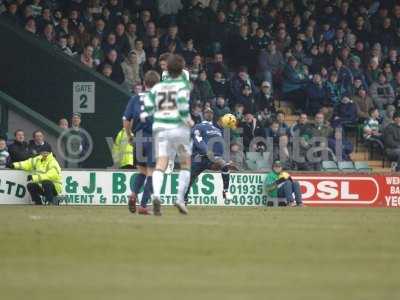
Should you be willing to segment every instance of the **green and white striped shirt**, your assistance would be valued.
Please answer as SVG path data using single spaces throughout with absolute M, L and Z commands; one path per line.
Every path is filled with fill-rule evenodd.
M 0 151 L 0 169 L 5 168 L 6 168 L 7 163 L 9 159 L 9 152 L 5 149 L 1 150 Z
M 149 114 L 154 116 L 153 130 L 166 129 L 172 129 L 187 125 L 190 118 L 189 110 L 190 90 L 189 82 L 186 80 L 180 77 L 176 79 L 168 79 L 157 84 L 151 89 L 149 96 L 145 98 L 145 111 Z

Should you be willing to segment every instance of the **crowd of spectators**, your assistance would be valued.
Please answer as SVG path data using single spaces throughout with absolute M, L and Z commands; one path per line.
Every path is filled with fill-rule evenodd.
M 9 167 L 12 163 L 24 161 L 40 154 L 43 149 L 49 150 L 55 157 L 57 151 L 53 151 L 52 147 L 46 140 L 45 133 L 41 130 L 35 130 L 32 134 L 32 139 L 28 140 L 23 129 L 17 129 L 14 133 L 13 139 L 9 140 L 4 136 L 0 136 L 0 169 Z M 62 150 L 65 157 L 72 159 L 67 166 L 72 167 L 79 167 L 81 162 L 79 158 L 83 157 L 89 152 L 89 141 L 87 136 L 81 126 L 81 115 L 78 113 L 74 113 L 71 118 L 71 125 L 65 117 L 59 120 L 58 125 L 61 130 L 68 130 L 68 136 L 65 137 L 66 139 L 71 138 L 70 148 Z M 75 160 L 79 163 L 74 164 Z
M 144 73 L 150 69 L 161 73 L 165 66 L 165 53 L 176 53 L 184 56 L 192 84 L 191 107 L 193 118 L 198 122 L 202 120 L 202 108 L 209 105 L 214 109 L 216 118 L 230 112 L 238 118 L 238 128 L 236 137 L 242 136 L 245 151 L 265 151 L 267 146 L 259 143 L 249 145 L 253 137 L 272 138 L 279 159 L 291 158 L 294 136 L 300 138 L 300 152 L 306 152 L 312 145 L 313 138 L 325 138 L 327 142 L 317 142 L 317 146 L 332 150 L 341 145 L 341 159 L 349 160 L 354 147 L 346 136 L 348 131 L 365 123 L 362 135 L 366 141 L 378 141 L 392 153 L 394 161 L 400 158 L 400 144 L 395 143 L 399 129 L 393 119 L 400 104 L 400 5 L 393 0 L 335 0 L 181 0 L 150 1 L 90 0 L 53 1 L 49 0 L 2 0 L 0 4 L 1 16 L 43 39 L 61 51 L 102 74 L 133 93 L 140 92 Z M 299 120 L 290 127 L 285 122 L 285 114 L 279 107 L 279 102 L 288 103 L 296 109 Z M 239 144 L 235 142 L 230 146 L 235 159 L 240 156 Z M 301 169 L 314 169 L 319 167 L 307 162 L 294 165 Z M 343 134 L 337 129 L 345 129 Z
M 23 161 L 40 153 L 42 148 L 50 149 L 51 151 L 51 147 L 45 139 L 43 132 L 39 130 L 34 131 L 32 135 L 32 139 L 28 141 L 26 139 L 24 130 L 19 129 L 14 132 L 14 139 L 8 146 L 5 138 L 0 138 L 0 168 L 4 168 L 8 167 L 11 163 Z

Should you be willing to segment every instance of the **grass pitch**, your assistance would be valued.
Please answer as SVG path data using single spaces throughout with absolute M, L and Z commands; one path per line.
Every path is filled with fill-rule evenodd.
M 230 299 L 291 299 L 336 299 L 400 299 L 400 210 L 392 209 L 236 208 L 191 208 L 189 217 L 178 215 L 174 208 L 164 209 L 164 217 L 133 216 L 125 207 L 58 207 L 2 206 L 0 210 L 0 298 L 5 300 L 14 299 L 149 299 Z

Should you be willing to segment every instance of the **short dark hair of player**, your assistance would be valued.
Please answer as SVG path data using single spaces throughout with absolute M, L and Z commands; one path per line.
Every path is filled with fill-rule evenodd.
M 156 84 L 159 82 L 160 82 L 160 78 L 159 74 L 155 71 L 151 71 L 153 70 L 146 72 L 145 76 L 144 77 L 144 83 L 147 88 L 151 88 Z
M 170 77 L 175 78 L 176 78 L 182 74 L 183 69 L 185 65 L 185 61 L 183 57 L 179 55 L 173 54 L 175 55 L 171 55 L 168 59 L 168 73 Z

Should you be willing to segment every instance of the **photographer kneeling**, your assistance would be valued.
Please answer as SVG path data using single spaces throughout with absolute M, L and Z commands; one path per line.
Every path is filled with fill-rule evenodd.
M 27 187 L 32 200 L 37 206 L 42 204 L 41 196 L 44 196 L 45 202 L 49 204 L 58 205 L 58 202 L 55 197 L 60 194 L 62 190 L 61 169 L 57 161 L 54 157 L 49 146 L 45 145 L 40 149 L 40 154 L 24 161 L 12 163 L 10 166 L 11 169 L 22 170 L 32 173 L 26 177 L 28 182 Z
M 282 163 L 279 161 L 275 161 L 272 166 L 272 171 L 267 174 L 265 182 L 266 189 L 270 198 L 285 198 L 288 206 L 302 206 L 302 197 L 299 182 L 293 180 L 289 174 L 289 173 L 283 171 Z M 293 198 L 293 194 L 295 195 L 294 200 Z

